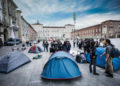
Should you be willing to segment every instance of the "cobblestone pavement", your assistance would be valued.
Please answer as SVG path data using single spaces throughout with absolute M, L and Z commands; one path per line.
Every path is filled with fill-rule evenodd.
M 0 49 L 0 57 L 1 57 L 7 54 L 7 53 L 12 52 L 12 48 L 14 48 L 14 46 L 2 46 Z M 15 46 L 19 48 L 21 47 L 21 44 L 17 45 Z
M 28 50 L 29 48 L 22 52 L 24 53 L 33 61 L 13 71 L 8 74 L 4 74 L 0 73 L 0 86 L 120 86 L 120 70 L 116 71 L 114 74 L 114 78 L 110 78 L 105 76 L 104 71 L 105 70 L 99 67 L 97 67 L 97 72 L 101 75 L 97 76 L 93 75 L 94 74 L 89 73 L 89 64 L 78 64 L 80 71 L 81 69 L 82 75 L 82 76 L 76 79 L 70 80 L 58 80 L 60 81 L 54 80 L 45 80 L 41 79 L 40 75 L 46 62 L 47 62 L 50 55 L 50 53 L 48 52 L 44 52 L 39 54 L 43 56 L 42 57 L 41 59 L 33 60 L 32 57 L 38 54 L 32 54 L 28 53 Z M 78 49 L 76 48 L 72 48 L 72 51 L 76 51 Z M 42 43 L 38 44 L 39 46 L 43 46 L 40 44 Z

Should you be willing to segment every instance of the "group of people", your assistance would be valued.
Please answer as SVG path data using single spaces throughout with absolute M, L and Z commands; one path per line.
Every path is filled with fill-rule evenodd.
M 84 49 L 84 53 L 88 52 L 90 54 L 90 58 L 91 58 L 89 67 L 90 73 L 93 73 L 95 75 L 99 75 L 96 71 L 96 60 L 97 56 L 96 52 L 96 48 L 100 46 L 105 47 L 106 47 L 106 51 L 99 57 L 103 57 L 101 56 L 106 55 L 106 62 L 105 73 L 108 75 L 106 76 L 113 77 L 113 68 L 112 61 L 113 57 L 111 55 L 112 49 L 114 46 L 112 45 L 110 40 L 108 39 L 100 39 L 99 43 L 98 41 L 94 41 L 93 39 L 84 39 L 86 40 L 76 41 L 78 42 L 73 41 L 73 45 L 75 48 L 76 44 L 79 49 Z M 71 46 L 70 42 L 68 41 L 64 41 L 64 43 L 63 43 L 59 40 L 53 40 L 50 44 L 51 48 L 50 46 L 50 52 L 54 52 L 53 53 L 56 51 L 63 50 L 67 52 L 70 52 Z M 49 45 L 48 41 L 43 41 L 44 52 L 45 51 L 49 52 L 48 51 Z M 93 68 L 92 70 L 92 66 L 93 64 Z
M 49 45 L 48 41 L 46 41 L 44 40 L 42 45 L 44 49 L 44 53 L 46 50 L 48 53 L 48 49 Z
M 55 40 L 51 42 L 51 45 L 50 52 L 55 52 L 56 51 L 63 50 L 67 52 L 70 52 L 71 46 L 70 42 L 68 41 L 64 41 L 64 43 L 63 43 L 59 40 Z
M 96 60 L 97 56 L 96 52 L 96 48 L 101 46 L 102 47 L 106 47 L 106 51 L 99 57 L 103 57 L 101 56 L 106 55 L 106 63 L 105 72 L 108 77 L 113 77 L 113 69 L 112 60 L 113 58 L 111 54 L 112 50 L 112 48 L 115 46 L 112 45 L 110 40 L 108 39 L 100 39 L 99 43 L 98 41 L 94 41 L 93 39 L 85 39 L 84 41 L 82 40 L 79 42 L 80 41 L 76 42 L 76 46 L 77 45 L 79 49 L 84 49 L 84 53 L 88 52 L 90 55 L 90 59 L 91 57 L 89 68 L 91 74 L 93 72 L 94 75 L 99 75 L 96 71 Z M 75 48 L 75 41 L 73 41 L 73 44 Z M 92 68 L 92 64 L 93 66 L 93 71 Z
M 59 40 L 53 40 L 52 43 L 51 41 L 49 46 L 49 42 L 46 40 L 44 40 L 42 44 L 43 48 L 44 48 L 44 52 L 48 52 L 50 48 L 50 52 L 54 53 L 56 51 L 62 50 L 68 52 L 70 52 L 71 46 L 71 45 L 70 41 L 64 41 L 64 43 L 63 43 Z

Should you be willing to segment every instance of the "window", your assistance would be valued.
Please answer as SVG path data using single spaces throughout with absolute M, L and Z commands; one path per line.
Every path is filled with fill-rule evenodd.
M 0 9 L 2 9 L 2 0 L 0 0 Z
M 98 29 L 96 29 L 96 32 L 98 32 Z
M 107 31 L 107 26 L 105 24 L 102 28 L 102 33 L 104 33 L 104 35 Z
M 99 32 L 101 32 L 101 28 L 99 28 Z
M 109 28 L 109 33 L 113 33 L 113 28 Z
M 112 22 L 109 23 L 112 25 Z

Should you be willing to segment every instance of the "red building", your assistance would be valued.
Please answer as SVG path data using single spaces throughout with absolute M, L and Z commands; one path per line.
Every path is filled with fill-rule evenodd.
M 37 33 L 29 23 L 28 29 L 29 27 L 28 31 L 29 29 L 29 40 L 32 41 L 36 40 L 37 38 Z
M 103 37 L 110 38 L 116 38 L 120 37 L 120 21 L 116 20 L 107 20 L 109 21 L 105 21 L 100 24 L 88 27 L 77 30 L 71 33 L 71 37 L 74 38 L 105 38 Z

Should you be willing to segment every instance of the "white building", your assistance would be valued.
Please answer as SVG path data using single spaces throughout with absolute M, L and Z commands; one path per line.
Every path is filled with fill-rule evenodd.
M 71 33 L 74 28 L 74 25 L 68 24 L 64 26 L 43 26 L 43 24 L 41 24 L 38 22 L 32 25 L 32 27 L 36 30 L 37 34 L 37 38 L 40 40 L 44 40 L 45 39 L 49 40 L 50 37 L 51 39 L 51 37 L 55 39 L 71 39 Z
M 15 4 L 13 0 L 0 0 L 0 38 L 2 39 L 3 43 L 7 41 L 9 37 L 10 39 L 12 36 L 12 32 L 11 34 L 12 30 L 15 34 L 15 37 L 18 38 L 18 34 L 19 28 L 16 26 L 18 26 L 16 22 L 16 9 L 18 8 L 16 4 Z

